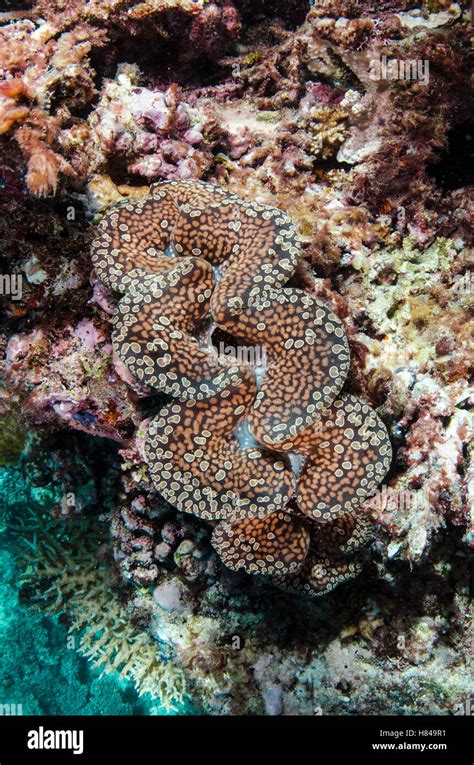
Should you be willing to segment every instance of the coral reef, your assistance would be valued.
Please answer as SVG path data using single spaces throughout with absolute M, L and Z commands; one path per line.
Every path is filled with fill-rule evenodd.
M 113 439 L 121 443 L 125 441 L 130 429 L 130 422 L 135 417 L 133 401 L 128 394 L 126 386 L 118 377 L 114 367 L 110 342 L 103 331 L 88 319 L 83 319 L 75 326 L 47 332 L 43 328 L 13 335 L 9 341 L 6 354 L 5 371 L 7 382 L 21 370 L 25 390 L 29 392 L 22 399 L 23 411 L 31 413 L 31 420 L 45 424 L 52 420 L 75 429 Z M 51 374 L 45 377 L 37 363 L 38 356 L 46 353 L 50 358 Z
M 139 87 L 140 71 L 130 65 L 119 69 L 117 78 L 106 84 L 100 101 L 90 118 L 95 143 L 94 150 L 96 167 L 104 167 L 113 162 L 115 177 L 130 175 L 152 180 L 160 178 L 181 179 L 202 177 L 212 166 L 218 133 L 215 120 L 187 104 L 179 87 L 175 83 L 162 92 Z
M 0 377 L 1 412 L 6 424 L 0 439 L 2 506 L 0 526 L 18 542 L 30 538 L 39 509 L 29 493 L 14 503 L 15 488 L 27 484 L 41 500 L 41 524 L 48 529 L 47 546 L 26 547 L 39 569 L 23 571 L 20 627 L 3 616 L 3 644 L 12 664 L 23 659 L 12 633 L 25 625 L 27 604 L 56 605 L 67 628 L 76 624 L 77 647 L 108 670 L 116 665 L 144 695 L 135 710 L 149 714 L 148 691 L 179 708 L 184 688 L 200 709 L 212 714 L 458 714 L 469 694 L 469 568 L 473 544 L 472 223 L 470 47 L 470 8 L 467 3 L 347 0 L 270 4 L 265 0 L 105 2 L 39 0 L 0 13 L 0 261 L 2 274 L 21 278 L 21 294 L 11 295 L 3 278 Z M 94 273 L 89 251 L 103 212 L 118 203 L 133 210 L 150 197 L 150 182 L 201 181 L 219 188 L 222 194 L 278 209 L 293 224 L 298 250 L 288 290 L 303 290 L 343 324 L 351 359 L 341 395 L 363 400 L 388 431 L 395 455 L 383 488 L 359 506 L 357 538 L 364 542 L 367 556 L 352 555 L 352 529 L 338 521 L 317 525 L 320 549 L 328 550 L 315 566 L 311 549 L 301 570 L 313 569 L 325 581 L 325 558 L 342 577 L 340 545 L 350 546 L 345 559 L 364 572 L 315 601 L 297 596 L 299 571 L 282 584 L 226 567 L 211 544 L 213 532 L 225 545 L 235 531 L 182 511 L 166 501 L 146 449 L 147 430 L 163 410 L 177 405 L 173 390 L 159 391 L 113 348 L 122 331 L 111 319 L 130 296 L 107 291 Z M 91 694 L 83 694 L 84 659 L 73 650 L 61 666 L 84 713 L 120 708 L 119 692 L 104 700 L 116 674 L 88 677 Z M 75 712 L 74 700 L 61 694 L 47 702 L 35 684 L 26 703 L 32 714 Z M 218 348 L 232 345 L 229 333 L 203 327 L 198 340 L 207 359 L 211 340 Z M 37 642 L 29 641 L 40 681 L 48 621 L 35 621 Z M 3 610 L 21 575 L 5 558 Z M 17 701 L 9 670 L 2 666 L 2 701 Z M 222 374 L 243 362 L 228 358 Z M 203 265 L 199 278 L 212 280 L 213 274 Z M 60 623 L 49 634 L 62 641 Z M 137 291 L 134 300 L 145 304 L 146 293 Z
M 2 580 L 0 614 L 0 633 L 4 647 L 0 672 L 0 690 L 2 701 L 18 714 L 43 715 L 85 714 L 114 715 L 151 714 L 152 705 L 138 700 L 126 687 L 123 682 L 121 687 L 111 676 L 100 677 L 99 672 L 92 669 L 90 663 L 73 649 L 72 636 L 67 634 L 67 628 L 38 611 L 34 611 L 19 600 L 17 573 L 11 554 L 2 549 L 1 559 Z
M 0 669 L 0 694 L 3 704 L 9 705 L 12 714 L 46 715 L 67 714 L 151 714 L 154 702 L 139 699 L 133 688 L 111 676 L 102 677 L 76 650 L 78 635 L 68 633 L 68 628 L 61 617 L 50 618 L 41 610 L 32 609 L 24 580 L 33 574 L 32 568 L 27 576 L 18 555 L 20 545 L 31 557 L 32 549 L 25 544 L 24 526 L 20 521 L 28 511 L 28 522 L 34 521 L 32 528 L 37 526 L 37 517 L 48 518 L 51 506 L 59 500 L 59 492 L 51 486 L 34 486 L 22 476 L 20 468 L 8 467 L 0 474 L 0 493 L 2 510 L 5 514 L 5 523 L 0 525 L 1 586 L 0 591 L 0 631 L 3 647 Z
M 181 40 L 182 66 L 201 56 L 211 57 L 222 52 L 240 32 L 239 14 L 229 0 L 213 2 L 155 2 L 135 3 L 128 8 L 119 0 L 106 4 L 76 0 L 65 5 L 61 3 L 38 2 L 30 13 L 6 13 L 7 25 L 0 30 L 0 52 L 2 63 L 3 80 L 0 84 L 0 134 L 14 136 L 27 162 L 26 181 L 31 192 L 40 197 L 56 192 L 61 175 L 80 180 L 100 159 L 94 155 L 94 139 L 89 122 L 82 114 L 89 109 L 97 94 L 92 57 L 105 56 L 107 68 L 112 63 L 102 49 L 106 46 L 109 51 L 121 49 L 124 56 L 131 37 L 139 45 L 158 39 L 164 42 L 173 40 L 168 53 L 176 54 L 176 40 Z M 165 96 L 148 98 L 144 91 L 144 108 L 159 131 L 160 122 L 171 123 L 175 109 L 181 128 L 187 120 L 186 113 L 174 108 L 172 89 L 166 102 Z M 101 146 L 114 145 L 114 129 L 112 125 L 104 136 L 99 129 L 96 136 Z M 153 148 L 145 132 L 138 149 Z M 104 98 L 98 109 L 97 120 L 107 107 L 107 96 L 104 92 Z M 181 150 L 178 142 L 168 148 L 173 156 Z M 200 142 L 194 131 L 189 140 Z M 160 116 L 160 107 L 164 107 L 166 115 Z M 122 140 L 122 150 L 127 151 L 126 143 Z M 199 166 L 199 161 L 193 160 L 191 166 Z M 84 143 L 91 144 L 84 152 Z
M 94 667 L 100 668 L 106 673 L 119 672 L 119 678 L 132 680 L 139 693 L 148 694 L 168 711 L 183 701 L 185 690 L 184 677 L 181 671 L 160 654 L 154 641 L 139 625 L 135 625 L 118 597 L 113 597 L 112 584 L 109 568 L 101 558 L 103 554 L 103 535 L 97 523 L 77 521 L 74 527 L 70 524 L 65 538 L 54 527 L 54 523 L 40 515 L 27 518 L 27 532 L 18 535 L 18 555 L 27 567 L 21 584 L 29 589 L 29 598 L 41 603 L 43 610 L 51 614 L 67 613 L 70 633 L 79 635 L 79 652 L 91 660 Z M 145 613 L 150 595 L 145 591 L 135 591 L 133 596 Z

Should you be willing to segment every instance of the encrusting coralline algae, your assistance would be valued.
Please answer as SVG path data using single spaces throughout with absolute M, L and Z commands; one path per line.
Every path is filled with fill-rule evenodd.
M 0 524 L 19 551 L 23 599 L 62 614 L 82 650 L 108 672 L 118 670 L 143 693 L 180 708 L 185 693 L 210 713 L 323 714 L 458 714 L 468 696 L 468 562 L 473 543 L 472 382 L 472 196 L 463 156 L 470 136 L 468 55 L 470 37 L 468 5 L 448 2 L 290 2 L 277 12 L 264 2 L 48 2 L 0 13 L 0 206 L 1 272 L 22 276 L 21 298 L 13 300 L 2 285 L 5 314 L 0 339 L 2 362 L 0 464 L 18 462 L 22 477 L 40 498 L 18 524 L 17 506 L 5 501 Z M 311 293 L 343 326 L 351 357 L 342 395 L 356 397 L 377 414 L 389 434 L 394 456 L 383 486 L 357 510 L 371 532 L 358 577 L 314 601 L 277 589 L 266 580 L 223 566 L 211 543 L 213 525 L 177 508 L 160 494 L 147 451 L 147 424 L 173 402 L 136 377 L 114 344 L 112 318 L 119 295 L 105 286 L 91 261 L 90 247 L 106 209 L 120 202 L 135 206 L 147 198 L 152 183 L 202 180 L 246 201 L 276 208 L 291 218 L 302 249 L 288 288 Z M 232 345 L 232 338 L 214 331 L 213 342 Z M 397 79 L 387 76 L 389 61 L 397 62 Z

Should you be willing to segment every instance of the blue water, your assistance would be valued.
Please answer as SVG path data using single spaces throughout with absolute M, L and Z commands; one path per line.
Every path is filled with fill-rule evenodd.
M 166 714 L 151 697 L 139 697 L 132 683 L 118 679 L 118 675 L 103 675 L 73 648 L 66 629 L 56 616 L 48 616 L 21 601 L 19 581 L 21 572 L 12 550 L 12 540 L 5 517 L 15 522 L 35 503 L 55 502 L 54 491 L 50 489 L 35 489 L 24 483 L 20 473 L 13 468 L 0 469 L 0 714 L 4 713 L 2 705 L 15 705 L 11 711 L 21 709 L 21 714 L 40 715 L 137 715 Z M 184 707 L 179 713 L 187 714 Z

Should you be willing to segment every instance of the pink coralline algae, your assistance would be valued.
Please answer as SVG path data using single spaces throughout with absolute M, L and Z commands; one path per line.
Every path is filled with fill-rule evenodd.
M 93 130 L 97 149 L 95 162 L 97 166 L 104 166 L 111 160 L 118 170 L 122 164 L 122 172 L 143 177 L 149 180 L 201 178 L 210 168 L 213 160 L 213 152 L 218 134 L 217 125 L 213 119 L 190 107 L 185 101 L 178 86 L 174 85 L 164 91 L 151 90 L 134 84 L 137 74 L 130 66 L 122 69 L 117 82 L 111 82 L 105 85 L 102 97 L 90 119 L 90 125 Z
M 146 156 L 157 147 L 157 138 L 165 118 L 170 135 L 167 148 L 161 147 L 159 156 L 154 161 L 137 158 L 135 171 L 147 177 L 167 177 L 164 167 L 181 163 L 180 169 L 174 177 L 199 177 L 207 168 L 206 142 L 200 135 L 199 129 L 189 128 L 185 142 L 177 137 L 188 118 L 179 107 L 171 130 L 175 85 L 168 92 L 167 97 L 142 91 L 143 115 L 137 98 L 137 135 L 132 138 L 125 128 L 104 125 L 94 134 L 94 127 L 110 100 L 106 87 L 98 114 L 88 122 L 79 112 L 93 103 L 97 93 L 92 57 L 99 56 L 105 46 L 132 46 L 136 36 L 150 36 L 149 45 L 154 48 L 157 39 L 165 43 L 172 36 L 182 41 L 179 52 L 181 65 L 185 66 L 200 56 L 209 57 L 220 56 L 241 31 L 239 14 L 230 0 L 133 3 L 126 6 L 119 0 L 105 4 L 75 0 L 67 5 L 57 2 L 38 2 L 32 12 L 8 14 L 8 23 L 0 28 L 0 51 L 2 62 L 2 77 L 0 81 L 0 135 L 13 135 L 27 162 L 26 182 L 30 191 L 38 197 L 54 194 L 62 177 L 80 180 L 98 165 L 102 155 L 116 146 L 118 153 L 133 150 Z M 201 139 L 204 143 L 204 151 L 191 150 Z M 193 154 L 186 163 L 182 152 Z M 130 98 L 141 94 L 130 91 Z M 120 125 L 120 114 L 114 118 Z
M 130 434 L 130 419 L 138 416 L 126 388 L 113 367 L 112 348 L 103 331 L 97 329 L 91 321 L 83 320 L 70 331 L 63 331 L 62 337 L 40 330 L 14 335 L 10 338 L 6 352 L 5 376 L 7 380 L 15 380 L 18 386 L 21 380 L 22 407 L 33 421 L 44 426 L 61 423 L 76 430 L 112 439 L 122 444 Z M 49 357 L 50 374 L 45 378 L 39 360 L 46 353 Z
M 361 570 L 350 556 L 368 540 L 370 525 L 354 513 L 365 498 L 374 492 L 390 466 L 391 450 L 387 432 L 374 411 L 354 396 L 340 393 L 348 368 L 348 350 L 342 323 L 321 302 L 302 290 L 284 287 L 294 273 L 299 246 L 289 217 L 274 208 L 244 201 L 214 186 L 193 182 L 169 182 L 152 187 L 149 196 L 133 205 L 128 203 L 112 208 L 102 221 L 92 247 L 94 266 L 107 285 L 125 293 L 115 314 L 114 349 L 138 380 L 179 400 L 161 411 L 146 429 L 144 452 L 156 487 L 173 506 L 210 521 L 224 520 L 214 529 L 213 544 L 224 562 L 232 569 L 274 576 L 280 586 L 320 595 Z M 257 384 L 250 368 L 224 362 L 212 349 L 199 347 L 198 329 L 205 322 L 264 347 L 269 359 Z M 290 453 L 307 461 L 294 472 L 282 456 Z M 151 555 L 152 543 L 148 536 L 143 555 Z M 297 511 L 289 504 L 294 494 L 298 505 Z

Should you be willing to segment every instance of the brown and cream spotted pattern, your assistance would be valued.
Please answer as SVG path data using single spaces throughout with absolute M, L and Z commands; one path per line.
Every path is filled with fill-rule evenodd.
M 280 459 L 258 448 L 240 449 L 234 431 L 250 406 L 255 396 L 255 382 L 250 369 L 234 367 L 229 369 L 230 379 L 228 387 L 220 393 L 204 401 L 189 401 L 176 403 L 164 408 L 148 426 L 145 453 L 155 485 L 167 500 L 179 509 L 209 520 L 240 518 L 261 518 L 282 508 L 295 491 L 296 479 L 287 465 Z
M 319 522 L 327 522 L 346 515 L 357 508 L 369 495 L 373 494 L 387 472 L 391 459 L 391 449 L 385 427 L 375 412 L 364 402 L 351 394 L 342 394 L 322 413 L 320 421 L 294 441 L 294 451 L 308 455 L 298 483 L 297 500 L 300 509 L 308 516 Z
M 298 571 L 303 565 L 309 549 L 310 541 L 310 534 L 299 518 L 286 512 L 279 511 L 262 518 L 251 520 L 247 518 L 222 522 L 214 530 L 212 540 L 217 551 L 226 565 L 235 570 L 243 569 L 253 574 L 277 575 L 284 572 L 291 574 Z M 279 544 L 274 543 L 278 538 Z
M 364 401 L 341 391 L 351 362 L 343 324 L 314 294 L 285 286 L 294 273 L 301 251 L 294 225 L 287 214 L 269 206 L 242 199 L 220 187 L 198 181 L 170 181 L 153 185 L 142 201 L 118 203 L 104 215 L 91 249 L 96 274 L 112 289 L 122 294 L 114 318 L 113 346 L 135 379 L 174 398 L 146 427 L 145 454 L 157 490 L 178 509 L 217 523 L 212 538 L 216 550 L 227 567 L 267 576 L 281 588 L 313 596 L 323 594 L 358 573 L 362 565 L 360 550 L 370 539 L 370 524 L 357 508 L 376 489 L 390 467 L 391 449 L 386 429 L 374 411 Z M 236 344 L 264 348 L 266 364 L 257 374 L 250 364 L 220 356 L 208 340 L 215 327 L 236 339 Z

